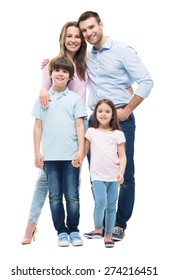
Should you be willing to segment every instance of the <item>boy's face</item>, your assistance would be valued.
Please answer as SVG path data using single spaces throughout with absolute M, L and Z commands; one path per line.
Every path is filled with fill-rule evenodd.
M 51 76 L 52 81 L 52 85 L 60 88 L 64 88 L 66 87 L 69 80 L 70 80 L 69 73 L 67 70 L 59 69 L 55 70 L 53 70 Z

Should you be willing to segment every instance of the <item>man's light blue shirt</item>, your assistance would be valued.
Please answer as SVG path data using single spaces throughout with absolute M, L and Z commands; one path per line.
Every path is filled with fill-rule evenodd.
M 87 70 L 90 80 L 91 93 L 89 94 L 88 103 L 89 108 L 93 110 L 98 100 L 105 98 L 112 100 L 116 107 L 119 107 L 129 103 L 132 97 L 126 88 L 126 86 L 131 86 L 135 81 L 138 85 L 135 94 L 143 98 L 147 98 L 153 86 L 153 82 L 151 77 L 148 71 L 133 48 L 123 42 L 115 41 L 108 37 L 103 46 L 100 50 L 96 50 L 93 46 L 92 51 L 88 53 L 87 64 Z
M 78 149 L 78 142 L 75 121 L 78 118 L 85 117 L 87 116 L 85 106 L 83 102 L 81 97 L 76 93 L 66 88 L 64 92 L 60 93 L 59 95 L 51 89 L 48 91 L 51 97 L 51 101 L 47 109 L 43 109 L 38 98 L 35 103 L 33 108 L 32 115 L 36 118 L 42 121 L 42 139 L 41 143 L 42 153 L 45 160 L 72 160 L 74 156 Z

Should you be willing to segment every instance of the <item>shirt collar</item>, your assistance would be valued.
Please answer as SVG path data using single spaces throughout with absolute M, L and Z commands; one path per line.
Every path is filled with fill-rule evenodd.
M 102 47 L 100 48 L 102 49 L 97 50 L 97 48 L 96 50 L 94 46 L 93 45 L 91 52 L 94 53 L 98 52 L 105 49 L 110 49 L 112 44 L 112 38 L 108 36 L 106 36 L 106 40 Z
M 52 86 L 49 90 L 49 94 L 52 96 L 56 94 L 56 93 L 52 88 Z M 69 91 L 68 87 L 66 87 L 66 89 L 62 92 L 59 94 L 67 95 L 67 94 Z

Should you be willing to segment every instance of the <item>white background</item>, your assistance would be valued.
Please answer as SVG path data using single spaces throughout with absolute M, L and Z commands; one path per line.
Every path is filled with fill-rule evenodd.
M 40 268 L 65 268 L 66 264 L 71 268 L 95 268 L 96 274 L 92 279 L 124 279 L 121 275 L 110 276 L 104 275 L 104 267 L 109 266 L 157 267 L 159 276 L 132 276 L 132 279 L 166 279 L 167 273 L 168 239 L 168 146 L 168 84 L 169 44 L 167 40 L 169 23 L 167 1 L 144 0 L 140 1 L 133 0 L 103 1 L 90 0 L 82 1 L 74 0 L 70 1 L 40 0 L 29 1 L 17 0 L 1 1 L 0 8 L 0 82 L 1 99 L 0 118 L 0 128 L 1 189 L 0 204 L 1 226 L 0 232 L 1 248 L 1 279 L 42 279 L 40 276 L 11 276 L 11 269 L 16 267 L 25 268 L 31 267 Z M 77 20 L 80 14 L 87 10 L 92 10 L 99 13 L 105 27 L 105 34 L 110 35 L 115 39 L 130 43 L 137 51 L 140 57 L 147 67 L 153 78 L 155 85 L 149 97 L 135 110 L 136 122 L 135 160 L 136 166 L 136 199 L 133 215 L 129 222 L 124 240 L 116 244 L 114 249 L 104 249 L 103 240 L 84 240 L 84 247 L 58 248 L 57 243 L 57 237 L 53 227 L 47 199 L 38 224 L 38 231 L 36 240 L 33 244 L 25 246 L 21 245 L 38 170 L 34 167 L 33 140 L 32 134 L 34 121 L 30 114 L 35 100 L 39 94 L 40 84 L 40 65 L 42 60 L 47 57 L 54 57 L 58 52 L 58 39 L 61 28 L 66 21 Z M 85 161 L 82 168 L 81 199 L 81 218 L 80 229 L 82 234 L 93 229 L 93 201 L 89 182 L 87 162 Z M 90 279 L 92 276 L 67 276 L 71 279 Z M 54 279 L 58 276 L 43 276 L 42 280 Z M 130 275 L 124 278 L 129 279 Z M 101 269 L 100 273 L 96 272 Z

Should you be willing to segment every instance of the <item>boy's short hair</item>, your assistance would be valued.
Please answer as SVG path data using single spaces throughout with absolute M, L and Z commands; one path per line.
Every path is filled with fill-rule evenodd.
M 69 72 L 69 78 L 72 79 L 73 79 L 74 75 L 74 67 L 72 62 L 71 61 L 71 60 L 66 57 L 60 56 L 58 56 L 54 58 L 50 61 L 49 66 L 49 76 L 51 76 L 51 75 L 54 70 L 58 70 L 60 69 L 65 70 Z

